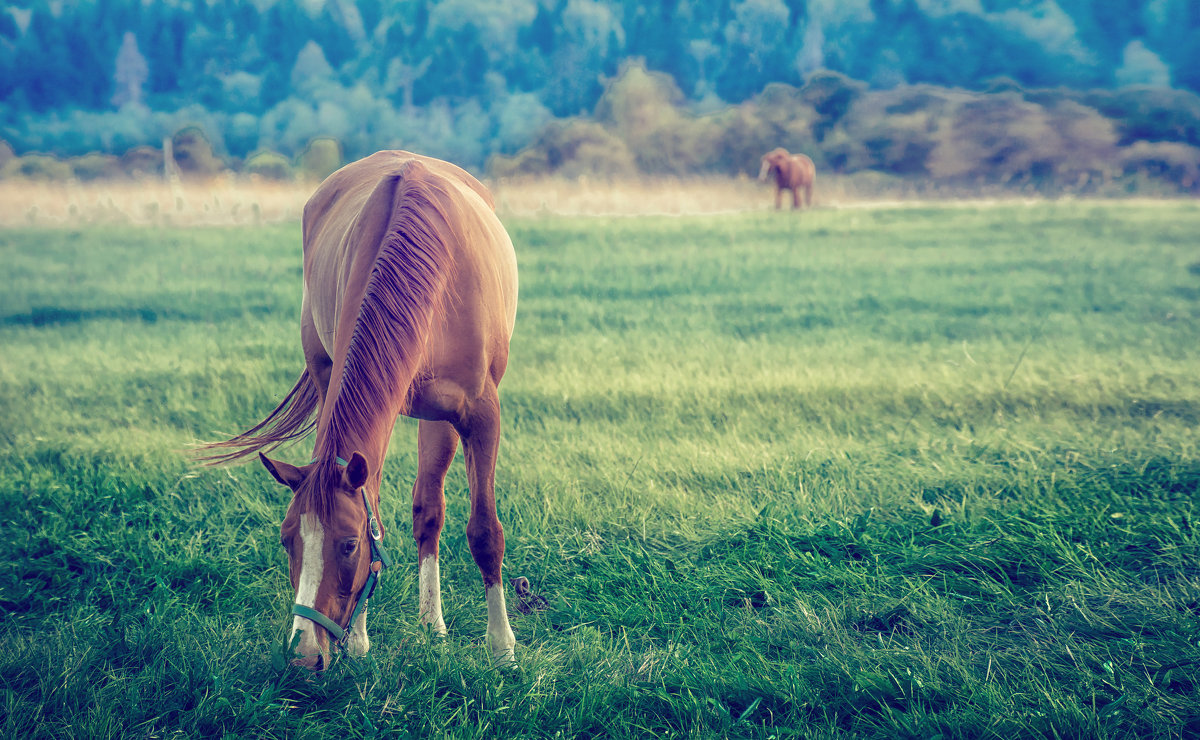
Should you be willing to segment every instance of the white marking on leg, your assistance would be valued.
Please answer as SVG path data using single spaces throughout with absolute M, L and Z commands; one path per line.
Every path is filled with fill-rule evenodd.
M 506 609 L 504 588 L 502 583 L 497 583 L 488 588 L 486 592 L 486 598 L 488 613 L 487 639 L 494 658 L 499 662 L 506 663 L 514 662 L 516 641 L 510 626 Z
M 443 617 L 440 594 L 440 576 L 437 556 L 430 554 L 420 563 L 419 572 L 419 618 L 421 623 L 430 625 L 434 632 L 443 635 L 447 632 Z
M 301 516 L 299 535 L 301 543 L 301 570 L 295 603 L 315 609 L 315 601 L 323 573 L 323 546 L 324 534 L 320 522 L 314 514 L 306 513 Z M 295 634 L 298 630 L 302 630 L 302 636 L 296 650 L 301 656 L 314 657 L 321 654 L 317 638 L 317 629 L 324 629 L 306 617 L 294 616 L 290 639 L 294 639 Z

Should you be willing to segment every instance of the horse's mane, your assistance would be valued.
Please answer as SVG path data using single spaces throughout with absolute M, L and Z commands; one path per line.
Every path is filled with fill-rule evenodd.
M 444 232 L 454 224 L 441 205 L 448 196 L 446 190 L 426 174 L 427 170 L 418 163 L 410 163 L 397 175 L 390 220 L 366 286 L 346 354 L 339 388 L 331 390 L 326 426 L 314 453 L 315 465 L 303 490 L 310 491 L 309 507 L 323 518 L 331 509 L 330 497 L 339 489 L 341 473 L 336 461 L 345 434 L 382 419 L 389 429 L 396 415 L 409 409 L 413 387 L 433 324 L 445 309 L 446 292 L 455 261 L 447 245 L 455 236 Z

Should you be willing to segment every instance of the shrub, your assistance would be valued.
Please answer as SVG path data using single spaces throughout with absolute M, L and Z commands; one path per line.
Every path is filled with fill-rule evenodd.
M 40 180 L 68 180 L 72 175 L 71 167 L 66 163 L 52 156 L 40 154 L 28 154 L 18 157 L 14 157 L 5 164 L 2 174 L 4 178 L 17 177 Z
M 116 178 L 123 174 L 120 159 L 114 155 L 93 152 L 67 161 L 76 178 L 85 181 Z
M 0 139 L 0 171 L 16 156 L 14 151 L 7 141 Z
M 625 62 L 617 76 L 609 82 L 596 107 L 595 116 L 614 135 L 625 143 L 640 171 L 657 174 L 682 174 L 702 169 L 711 159 L 710 151 L 715 132 L 711 121 L 690 116 L 682 108 L 684 97 L 670 75 L 648 71 L 642 59 Z
M 827 164 L 817 146 L 814 132 L 819 118 L 815 110 L 804 98 L 800 89 L 783 83 L 772 83 L 765 88 L 761 94 L 741 105 L 712 115 L 707 120 L 711 128 L 705 140 L 710 152 L 707 168 L 732 174 L 742 173 L 757 174 L 762 155 L 777 147 L 782 147 L 791 152 L 805 153 L 812 157 L 820 169 Z
M 1058 137 L 1050 157 L 1055 178 L 1060 182 L 1069 183 L 1074 180 L 1081 182 L 1090 178 L 1105 179 L 1116 169 L 1118 153 L 1117 146 L 1118 137 L 1113 122 L 1105 118 L 1096 110 L 1073 101 L 1065 99 L 1047 108 L 1048 124 Z
M 133 177 L 141 177 L 151 175 L 161 176 L 163 172 L 163 154 L 161 150 L 147 145 L 133 147 L 120 157 L 120 167 L 127 174 Z
M 1053 171 L 1053 152 L 1060 138 L 1048 122 L 1045 109 L 1012 93 L 973 97 L 957 107 L 952 120 L 939 134 L 937 144 L 930 154 L 926 167 L 933 176 L 952 180 L 983 179 L 1006 183 L 1014 180 L 1045 176 Z
M 249 174 L 276 180 L 287 180 L 293 178 L 294 172 L 288 159 L 280 153 L 268 150 L 255 153 L 248 158 L 244 166 L 244 171 Z
M 761 154 L 780 145 L 792 152 L 810 152 L 816 149 L 817 135 L 816 131 L 820 122 L 820 115 L 807 98 L 803 90 L 786 84 L 774 83 L 766 86 L 762 93 L 752 100 L 760 118 L 770 127 L 771 142 L 760 142 Z
M 584 175 L 597 175 L 605 177 L 633 176 L 637 170 L 632 153 L 624 142 L 597 123 L 580 119 L 554 120 L 544 128 L 534 145 L 512 157 L 494 156 L 490 164 L 491 173 L 497 177 L 528 175 L 557 174 L 569 177 Z
M 839 73 L 827 70 L 819 70 L 810 75 L 800 92 L 800 99 L 812 107 L 820 117 L 813 134 L 818 141 L 847 113 L 852 105 L 866 90 L 865 83 L 853 80 Z
M 212 146 L 202 130 L 195 126 L 189 126 L 176 133 L 172 140 L 173 156 L 181 174 L 195 176 L 211 176 L 224 169 L 223 163 L 214 155 Z
M 937 145 L 940 131 L 951 122 L 953 111 L 968 98 L 966 94 L 926 85 L 916 85 L 860 95 L 842 119 L 838 131 L 827 139 L 827 155 L 843 171 L 850 172 L 866 169 L 874 169 L 902 175 L 926 175 L 929 171 L 929 156 Z
M 1126 145 L 1140 140 L 1151 141 L 1176 141 L 1200 147 L 1200 96 L 1190 91 L 1173 89 L 1143 88 L 1125 88 L 1114 92 L 1096 91 L 1088 93 L 1081 102 L 1098 109 L 1101 113 L 1115 121 L 1120 137 L 1120 145 Z
M 757 174 L 761 157 L 777 145 L 779 139 L 773 127 L 760 116 L 759 109 L 752 103 L 746 103 L 711 117 L 716 130 L 712 141 L 709 163 L 710 168 L 729 174 Z
M 1125 175 L 1141 174 L 1166 180 L 1188 190 L 1200 190 L 1200 148 L 1177 142 L 1150 142 L 1140 141 L 1121 151 L 1120 164 Z
M 322 180 L 342 166 L 343 162 L 342 146 L 336 139 L 328 138 L 316 138 L 309 142 L 308 146 L 298 159 L 298 168 L 305 177 Z

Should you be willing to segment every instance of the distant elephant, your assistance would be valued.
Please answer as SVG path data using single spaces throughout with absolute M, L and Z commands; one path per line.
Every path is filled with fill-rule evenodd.
M 813 186 L 815 178 L 815 165 L 808 156 L 801 154 L 792 155 L 782 148 L 777 148 L 762 157 L 759 181 L 765 181 L 770 174 L 774 174 L 777 188 L 775 199 L 776 210 L 781 209 L 782 192 L 786 189 L 792 191 L 793 209 L 799 208 L 803 205 L 811 207 L 813 195 Z M 804 192 L 803 200 L 800 192 L 802 188 Z

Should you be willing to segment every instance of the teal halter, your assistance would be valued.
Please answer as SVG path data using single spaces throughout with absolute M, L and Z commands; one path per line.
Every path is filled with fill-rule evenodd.
M 382 544 L 382 533 L 379 523 L 367 497 L 365 487 L 359 488 L 367 514 L 371 543 L 371 563 L 367 580 L 359 594 L 356 605 L 350 616 L 345 628 L 314 608 L 297 603 L 293 604 L 292 611 L 294 615 L 309 619 L 325 628 L 334 639 L 334 644 L 340 648 L 344 647 L 350 636 L 354 623 L 377 587 L 382 569 L 391 565 L 392 561 Z M 345 467 L 348 463 L 339 456 L 336 461 Z M 373 567 L 376 562 L 381 563 L 378 569 Z

